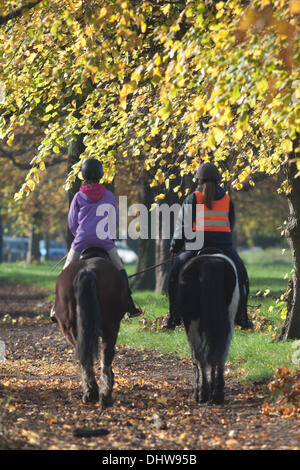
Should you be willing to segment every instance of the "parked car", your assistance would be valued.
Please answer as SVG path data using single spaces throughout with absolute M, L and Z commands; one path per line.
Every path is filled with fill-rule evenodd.
M 123 263 L 126 264 L 132 263 L 137 261 L 137 255 L 133 250 L 128 247 L 125 240 L 119 240 L 115 242 L 118 253 Z
M 50 260 L 54 260 L 59 259 L 64 257 L 67 252 L 67 250 L 65 244 L 61 242 L 59 242 L 55 240 L 50 240 L 48 243 L 48 259 Z M 47 245 L 45 240 L 41 240 L 39 245 L 40 249 L 40 253 L 43 258 L 45 258 L 47 254 Z
M 13 262 L 22 260 L 26 259 L 26 256 L 28 248 L 28 238 L 24 237 L 15 237 L 3 236 L 3 260 L 9 262 Z

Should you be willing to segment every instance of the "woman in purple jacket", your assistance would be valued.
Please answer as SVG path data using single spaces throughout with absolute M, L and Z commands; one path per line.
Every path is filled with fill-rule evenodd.
M 80 189 L 75 195 L 71 203 L 68 216 L 68 224 L 74 238 L 63 269 L 64 269 L 73 261 L 79 260 L 81 252 L 85 249 L 91 247 L 99 247 L 106 251 L 110 259 L 113 263 L 120 271 L 125 278 L 129 289 L 129 298 L 128 313 L 132 316 L 140 315 L 140 311 L 135 305 L 131 296 L 127 274 L 114 242 L 118 221 L 118 210 L 117 203 L 114 194 L 98 181 L 103 177 L 103 168 L 101 163 L 96 159 L 91 158 L 86 160 L 83 164 L 81 172 L 84 179 L 83 184 Z M 54 320 L 55 311 L 52 309 L 50 317 Z

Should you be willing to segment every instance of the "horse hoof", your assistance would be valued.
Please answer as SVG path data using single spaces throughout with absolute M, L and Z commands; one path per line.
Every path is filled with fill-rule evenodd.
M 224 403 L 224 394 L 222 393 L 218 393 L 220 394 L 213 395 L 212 399 L 212 403 L 216 405 L 223 405 Z
M 92 403 L 97 403 L 99 400 L 99 394 L 98 390 L 92 390 L 83 394 L 82 398 L 82 402 L 85 404 Z
M 103 408 L 106 408 L 112 406 L 113 402 L 113 400 L 111 396 L 107 396 L 101 395 L 100 399 L 100 403 Z
M 211 393 L 209 388 L 204 388 L 206 389 L 202 389 L 201 394 L 201 400 L 200 398 L 201 403 L 205 403 L 209 401 L 210 399 Z
M 207 403 L 209 400 L 209 396 L 205 395 L 201 395 L 201 399 L 200 402 L 203 403 Z

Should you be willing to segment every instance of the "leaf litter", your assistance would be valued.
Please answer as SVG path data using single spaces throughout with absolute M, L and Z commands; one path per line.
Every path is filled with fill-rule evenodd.
M 0 338 L 6 344 L 6 360 L 0 367 L 0 449 L 12 449 L 71 450 L 80 449 L 115 450 L 250 450 L 300 449 L 299 417 L 296 413 L 282 414 L 269 404 L 270 395 L 261 384 L 247 386 L 232 376 L 229 366 L 226 375 L 226 400 L 223 406 L 196 404 L 192 395 L 193 374 L 190 360 L 146 349 L 134 349 L 121 345 L 117 347 L 114 363 L 115 382 L 113 407 L 103 409 L 98 405 L 83 405 L 81 401 L 81 382 L 79 368 L 72 349 L 63 337 L 57 325 L 50 322 L 48 316 L 50 309 L 47 292 L 18 285 L 18 298 L 9 302 L 10 316 L 7 303 L 8 286 L 0 286 Z M 23 301 L 27 312 L 35 312 L 26 316 L 20 305 Z

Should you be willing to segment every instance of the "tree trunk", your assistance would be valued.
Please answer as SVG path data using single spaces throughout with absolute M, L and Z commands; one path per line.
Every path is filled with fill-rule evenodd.
M 159 266 L 156 270 L 156 275 L 155 292 L 160 294 L 167 293 L 167 282 L 171 264 L 170 262 L 164 263 L 170 258 L 170 242 L 173 236 L 176 220 L 176 214 L 172 213 L 170 209 L 169 214 L 160 211 L 158 221 L 159 223 L 158 231 L 159 238 L 155 240 L 156 249 L 155 254 L 155 264 L 165 263 Z M 161 205 L 156 210 L 162 209 L 163 206 L 170 208 L 174 204 L 178 204 L 179 208 L 179 200 L 178 195 L 171 190 L 167 194 Z M 166 238 L 167 234 L 169 238 Z
M 287 317 L 281 333 L 279 339 L 287 340 L 288 339 L 300 339 L 300 177 L 294 178 L 298 171 L 295 162 L 291 161 L 296 157 L 294 151 L 290 156 L 287 166 L 287 170 L 288 182 L 292 189 L 288 196 L 289 214 L 286 231 L 286 235 L 290 245 L 293 258 L 294 268 L 294 273 L 288 288 L 291 289 L 287 301 L 288 312 Z M 299 146 L 299 139 L 294 141 L 294 150 Z
M 167 283 L 168 275 L 171 265 L 169 261 L 156 269 L 156 275 L 155 292 L 160 294 L 167 293 Z M 161 238 L 156 240 L 155 259 L 155 264 L 159 264 L 170 258 L 170 240 Z
M 85 148 L 83 141 L 84 135 L 79 133 L 74 140 L 70 141 L 68 148 L 68 172 L 71 171 L 73 165 L 79 161 L 80 155 L 84 152 Z M 75 194 L 79 191 L 81 184 L 81 180 L 77 177 L 70 189 L 69 189 L 68 193 L 69 205 L 70 205 Z M 74 238 L 73 234 L 70 231 L 67 226 L 67 235 L 66 239 L 68 251 L 70 249 L 72 242 Z
M 169 229 L 170 237 L 167 239 L 162 238 L 162 234 L 160 230 L 160 238 L 156 240 L 156 264 L 162 263 L 164 261 L 170 259 L 170 242 L 173 236 L 174 232 L 176 221 L 172 214 L 169 220 L 165 222 L 170 224 Z M 168 275 L 171 267 L 171 263 L 169 262 L 164 264 L 156 269 L 156 278 L 155 293 L 166 293 L 167 289 L 167 285 Z M 172 188 L 180 184 L 181 178 L 176 178 L 173 182 L 172 186 L 168 192 L 165 199 L 163 201 L 164 204 L 166 204 L 170 207 L 174 204 L 180 204 L 184 201 L 184 197 L 180 200 L 177 193 L 172 190 Z M 184 176 L 182 182 L 181 186 L 181 190 L 184 194 L 187 187 L 191 193 L 195 190 L 195 185 L 193 182 L 193 176 L 190 174 Z
M 0 209 L 0 263 L 4 262 L 3 261 L 3 230 L 2 219 L 1 206 Z
M 148 213 L 148 238 L 146 239 L 139 238 L 137 249 L 138 261 L 136 271 L 138 273 L 146 269 L 155 264 L 155 240 L 151 239 L 150 224 L 151 220 L 150 209 L 153 202 L 153 189 L 149 185 L 147 180 L 145 178 L 139 188 L 139 203 L 143 204 L 146 206 Z M 132 279 L 131 285 L 134 290 L 153 290 L 155 286 L 155 270 L 153 269 L 140 274 L 139 274 Z
M 40 262 L 40 251 L 39 244 L 41 237 L 40 225 L 41 225 L 42 216 L 41 212 L 37 211 L 33 216 L 31 226 L 30 225 L 29 241 L 27 254 L 26 261 L 29 265 L 33 262 Z

